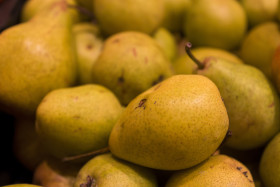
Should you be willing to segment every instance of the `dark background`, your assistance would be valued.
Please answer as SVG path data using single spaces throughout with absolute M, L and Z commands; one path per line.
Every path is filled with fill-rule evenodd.
M 0 186 L 11 184 L 20 183 L 32 183 L 32 172 L 28 170 L 21 165 L 14 156 L 13 153 L 12 142 L 13 144 L 14 122 L 14 118 L 6 113 L 0 111 L 0 148 L 1 152 L 0 155 Z M 20 21 L 20 14 L 22 7 L 26 0 L 0 0 L 0 33 L 7 28 L 19 23 Z

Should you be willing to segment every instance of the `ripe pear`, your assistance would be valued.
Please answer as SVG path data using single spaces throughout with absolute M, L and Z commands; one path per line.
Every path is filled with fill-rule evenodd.
M 278 133 L 266 146 L 261 158 L 259 171 L 260 173 L 261 178 L 264 185 L 265 186 L 274 187 L 278 187 L 280 183 L 279 172 L 280 174 L 280 160 L 279 156 L 280 152 L 280 133 Z
M 160 26 L 162 21 L 164 17 L 164 4 L 163 0 L 151 0 L 147 1 L 139 0 L 113 0 L 115 1 L 107 0 L 94 0 L 93 3 L 94 10 L 93 11 L 95 15 L 97 21 L 103 33 L 109 35 L 124 31 L 137 31 L 145 33 L 150 34 L 156 30 Z
M 224 155 L 216 155 L 211 157 L 202 163 L 192 168 L 180 171 L 175 172 L 167 182 L 166 187 L 177 187 L 181 186 L 202 187 L 209 187 L 226 186 L 255 187 L 254 182 L 251 173 L 246 166 L 237 160 L 228 156 Z
M 106 187 L 110 186 L 119 187 L 156 187 L 157 183 L 156 178 L 152 170 L 118 159 L 113 156 L 109 153 L 106 154 L 98 155 L 87 162 L 80 170 L 78 174 L 75 182 L 74 187 L 84 187 L 91 186 Z
M 240 51 L 240 57 L 244 62 L 245 63 L 254 66 L 258 68 L 269 78 L 271 78 L 271 66 L 273 55 L 278 45 L 280 45 L 280 33 L 278 23 L 274 22 L 267 22 L 260 24 L 250 30 L 244 39 L 241 46 Z
M 31 171 L 34 171 L 38 164 L 43 161 L 47 154 L 42 146 L 39 142 L 39 138 L 37 136 L 35 129 L 35 119 L 31 118 L 32 119 L 17 119 L 15 122 L 14 126 L 13 147 L 13 151 L 15 156 L 20 163 L 24 166 Z
M 232 52 L 217 48 L 211 47 L 197 47 L 192 50 L 193 53 L 198 60 L 202 60 L 209 57 L 213 57 L 222 58 L 226 60 L 230 61 L 234 63 L 243 63 L 241 59 L 236 55 L 233 53 Z M 196 63 L 193 62 L 190 57 L 186 54 L 184 54 L 176 59 L 173 63 L 173 66 L 176 74 L 193 74 L 197 67 Z
M 88 22 L 83 22 L 81 23 L 75 24 L 73 27 L 73 31 L 75 36 L 76 42 L 77 55 L 78 69 L 78 80 L 79 84 L 83 84 L 92 83 L 92 67 L 93 65 L 96 61 L 101 51 L 103 44 L 103 38 L 100 36 L 101 34 L 99 29 L 98 26 Z
M 40 163 L 36 169 L 33 174 L 33 184 L 41 185 L 45 187 L 73 187 L 77 174 L 81 167 L 80 165 L 76 165 L 72 163 L 62 162 L 59 160 L 54 159 L 55 158 L 50 158 L 50 157 Z
M 206 159 L 215 152 L 223 140 L 227 133 L 229 123 L 226 109 L 223 102 L 218 89 L 214 83 L 209 79 L 200 75 L 177 75 L 169 78 L 142 93 L 130 102 L 113 128 L 109 140 L 109 147 L 113 155 L 136 164 L 156 169 L 167 170 L 177 170 L 191 167 L 201 162 Z
M 234 63 L 221 59 L 213 57 L 204 59 L 202 62 L 193 58 L 198 64 L 197 74 L 206 76 L 216 84 L 220 92 L 226 107 L 230 122 L 229 126 L 232 136 L 226 140 L 226 145 L 236 149 L 251 149 L 263 146 L 266 143 L 280 130 L 280 108 L 279 98 L 275 89 L 271 83 L 260 70 L 252 66 L 244 64 Z M 191 56 L 189 49 L 190 45 L 186 45 L 187 51 L 190 56 Z
M 155 33 L 154 32 L 153 37 L 159 45 L 163 51 L 164 53 L 171 62 L 176 58 L 177 54 L 177 45 L 176 40 L 174 35 L 166 29 L 162 27 L 158 29 L 157 29 Z
M 191 0 L 164 0 L 165 8 L 165 14 L 162 24 L 162 26 L 166 28 L 172 32 L 180 32 L 182 29 L 182 25 L 185 12 L 188 11 L 188 8 L 191 7 Z
M 242 6 L 243 6 L 247 16 L 248 22 L 248 24 L 252 27 L 258 24 L 269 21 L 274 21 L 276 17 L 277 10 L 278 4 L 278 0 L 241 0 L 240 2 Z
M 106 147 L 111 129 L 119 117 L 123 110 L 123 109 L 115 95 L 111 91 L 104 87 L 99 85 L 88 84 L 74 87 L 55 90 L 46 95 L 38 107 L 36 118 L 36 131 L 42 143 L 46 148 L 50 154 L 58 158 L 62 158 L 85 153 L 98 149 Z
M 234 0 L 197 0 L 192 2 L 192 6 L 188 10 L 185 15 L 183 29 L 184 33 L 189 40 L 195 46 L 207 46 L 221 48 L 227 50 L 231 50 L 237 48 L 244 36 L 246 32 L 247 28 L 247 20 L 246 15 L 244 10 L 238 1 Z
M 35 16 L 37 14 L 46 9 L 47 9 L 54 4 L 60 1 L 61 0 L 47 0 L 43 1 L 39 0 L 27 0 L 23 7 L 22 6 L 21 17 L 21 22 L 25 22 L 29 20 Z M 73 16 L 73 20 L 74 22 L 78 22 L 81 18 L 79 14 L 76 10 L 72 9 L 74 10 L 69 10 L 72 12 Z M 70 5 L 74 6 L 77 4 L 75 0 L 67 0 L 68 5 Z
M 272 78 L 273 82 L 277 89 L 278 93 L 280 93 L 280 44 L 276 49 L 275 53 L 273 54 L 272 65 L 271 63 L 272 73 Z
M 61 0 L 54 4 L 48 9 L 38 14 L 30 21 L 13 26 L 4 31 L 0 35 L 0 97 L 0 109 L 10 114 L 17 116 L 34 116 L 36 108 L 46 94 L 52 90 L 64 87 L 68 87 L 75 84 L 77 75 L 76 68 L 76 58 L 73 38 L 72 35 L 72 14 L 69 10 L 68 5 L 66 0 Z
M 160 47 L 153 38 L 146 34 L 139 32 L 130 31 L 128 32 L 122 32 L 114 35 L 105 40 L 103 49 L 97 60 L 94 64 L 92 70 L 93 81 L 94 83 L 103 85 L 113 91 L 123 105 L 127 105 L 134 97 L 161 81 L 172 75 L 173 71 L 171 67 L 171 63 L 167 58 Z

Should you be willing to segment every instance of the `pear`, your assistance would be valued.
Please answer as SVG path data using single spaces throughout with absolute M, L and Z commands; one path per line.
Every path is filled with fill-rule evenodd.
M 105 87 L 98 85 L 89 84 L 74 87 L 55 90 L 46 95 L 38 107 L 36 118 L 36 131 L 42 143 L 46 148 L 50 154 L 58 158 L 62 158 L 85 153 L 98 149 L 106 147 L 111 130 L 116 121 L 119 117 L 123 110 L 123 109 L 115 95 Z
M 110 186 L 119 187 L 156 187 L 157 183 L 156 178 L 154 174 L 150 169 L 146 168 L 118 159 L 114 157 L 109 153 L 103 154 L 95 157 L 88 161 L 80 170 L 78 174 L 75 182 L 74 187 L 84 187 L 91 186 L 106 187 Z
M 246 166 L 237 160 L 228 156 L 224 155 L 216 155 L 211 157 L 202 163 L 192 168 L 180 171 L 175 172 L 167 182 L 166 187 L 177 187 L 181 186 L 202 187 L 207 187 L 228 186 L 232 186 L 255 187 L 254 182 L 251 173 Z
M 259 170 L 262 181 L 264 185 L 265 186 L 274 187 L 278 187 L 280 183 L 279 173 L 280 171 L 280 160 L 279 156 L 280 150 L 280 133 L 278 133 L 266 146 L 261 158 Z
M 75 34 L 77 52 L 78 72 L 78 80 L 79 84 L 85 84 L 92 83 L 92 74 L 91 76 L 92 68 L 93 64 L 95 63 L 101 51 L 103 45 L 103 41 L 99 28 L 95 25 L 91 23 L 86 22 L 82 22 L 74 25 L 73 28 L 74 36 Z
M 49 157 L 40 163 L 36 169 L 33 174 L 33 184 L 41 185 L 45 187 L 73 187 L 77 174 L 81 167 L 80 165 L 76 165 L 72 163 L 66 162 L 62 162 L 53 158 Z
M 165 55 L 160 47 L 153 38 L 146 34 L 140 32 L 130 31 L 126 32 L 123 32 L 113 35 L 105 40 L 103 49 L 97 60 L 94 64 L 92 70 L 92 75 L 94 83 L 103 85 L 113 91 L 123 105 L 127 105 L 134 97 L 161 81 L 169 77 L 174 73 L 171 67 L 171 63 Z
M 177 54 L 177 46 L 175 36 L 166 29 L 162 27 L 158 29 L 157 30 L 153 35 L 153 37 L 162 49 L 164 53 L 165 53 L 167 57 L 171 62 L 176 58 Z
M 68 4 L 65 0 L 61 0 L 50 7 L 50 9 L 43 11 L 31 20 L 27 22 L 16 25 L 7 29 L 1 33 L 0 38 L 0 100 L 0 109 L 10 114 L 17 116 L 34 116 L 36 108 L 46 94 L 50 91 L 59 88 L 71 86 L 75 84 L 77 75 L 76 68 L 76 58 L 71 26 L 72 28 L 72 15 L 68 8 Z
M 182 25 L 185 12 L 191 7 L 191 0 L 163 0 L 165 4 L 165 15 L 162 24 L 162 26 L 166 28 L 172 32 L 180 32 L 182 29 Z
M 145 33 L 150 34 L 156 30 L 160 26 L 162 21 L 164 17 L 164 4 L 163 0 L 151 0 L 147 1 L 139 0 L 113 0 L 115 1 L 107 0 L 93 0 L 93 7 L 94 7 L 93 11 L 103 33 L 107 35 L 115 34 L 119 32 L 126 31 L 137 31 Z
M 238 1 L 234 0 L 197 0 L 192 2 L 192 6 L 186 12 L 183 25 L 183 31 L 185 35 L 194 46 L 207 46 L 220 48 L 228 50 L 232 50 L 237 48 L 242 40 L 246 32 L 247 28 L 247 20 L 245 12 L 243 8 Z
M 273 56 L 278 45 L 280 45 L 280 33 L 278 24 L 275 22 L 267 22 L 260 24 L 250 30 L 244 39 L 241 46 L 240 51 L 240 57 L 244 62 L 245 63 L 256 67 L 260 69 L 267 77 L 271 79 L 271 65 Z
M 177 75 L 169 78 L 142 93 L 132 100 L 126 108 L 120 118 L 114 126 L 110 135 L 109 142 L 110 151 L 117 157 L 139 165 L 156 169 L 167 170 L 176 170 L 188 168 L 200 163 L 214 153 L 223 140 L 227 133 L 229 123 L 226 109 L 223 102 L 218 89 L 214 83 L 209 79 L 200 75 Z
M 226 60 L 230 61 L 234 63 L 243 63 L 241 59 L 236 55 L 233 53 L 232 52 L 217 48 L 211 47 L 197 47 L 192 50 L 193 53 L 198 60 L 202 60 L 209 57 L 217 57 L 222 58 Z M 184 54 L 176 59 L 173 63 L 173 66 L 176 74 L 193 74 L 197 67 L 196 63 L 193 62 L 190 57 L 186 54 Z
M 47 154 L 40 143 L 35 130 L 35 119 L 31 118 L 32 119 L 28 119 L 20 118 L 22 119 L 17 119 L 14 124 L 13 148 L 14 155 L 21 164 L 31 171 L 34 171 L 38 164 L 43 161 Z
M 276 17 L 277 10 L 278 4 L 278 0 L 241 0 L 240 2 L 241 4 L 244 8 L 247 16 L 248 22 L 251 27 L 254 27 L 255 25 L 269 21 L 274 21 Z
M 227 110 L 230 122 L 229 126 L 232 136 L 226 140 L 226 145 L 236 149 L 247 150 L 263 146 L 266 143 L 280 130 L 280 111 L 279 109 L 280 105 L 278 96 L 274 87 L 271 83 L 260 70 L 250 65 L 234 63 L 221 59 L 213 57 L 204 59 L 202 62 L 194 58 L 190 52 L 190 43 L 188 43 L 186 47 L 188 53 L 199 66 L 196 72 L 197 74 L 206 76 L 214 82 L 219 89 Z
M 42 11 L 49 8 L 49 7 L 58 2 L 62 0 L 47 0 L 43 1 L 39 0 L 27 0 L 23 7 L 22 6 L 21 17 L 21 21 L 24 22 L 28 21 L 29 20 Z M 72 12 L 73 16 L 73 22 L 79 22 L 79 21 L 81 18 L 79 14 L 76 10 L 72 9 L 74 10 L 69 10 Z M 68 5 L 72 6 L 76 6 L 77 2 L 76 4 L 75 0 L 67 0 Z

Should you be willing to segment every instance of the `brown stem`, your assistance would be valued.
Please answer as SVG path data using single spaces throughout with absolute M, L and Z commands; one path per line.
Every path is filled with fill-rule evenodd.
M 78 5 L 68 4 L 68 7 L 73 8 L 77 10 L 82 14 L 86 16 L 90 19 L 92 23 L 96 23 L 96 21 L 92 12 L 87 9 L 83 7 Z
M 188 55 L 197 65 L 199 69 L 204 69 L 205 65 L 201 62 L 193 55 L 191 51 L 192 45 L 190 42 L 187 42 L 185 46 L 185 50 Z
M 97 150 L 87 153 L 73 156 L 68 157 L 64 157 L 62 160 L 63 162 L 75 160 L 90 156 L 96 156 L 100 154 L 106 153 L 110 151 L 109 148 L 110 147 L 107 147 Z

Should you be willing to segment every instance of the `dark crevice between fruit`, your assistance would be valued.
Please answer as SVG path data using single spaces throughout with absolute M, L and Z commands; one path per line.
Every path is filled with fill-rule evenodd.
M 110 152 L 109 147 L 104 147 L 106 148 L 103 148 L 90 152 L 83 154 L 73 156 L 65 157 L 61 160 L 64 162 L 76 160 L 81 159 L 87 157 L 94 157 L 98 155 L 103 154 Z
M 84 183 L 80 184 L 80 187 L 97 187 L 96 180 L 92 177 L 88 175 L 87 178 L 87 179 L 86 183 Z
M 159 83 L 164 80 L 164 76 L 163 75 L 159 75 L 159 76 L 154 82 L 153 80 L 152 86 L 153 86 Z
M 225 144 L 226 140 L 232 136 L 232 132 L 229 128 L 228 130 L 225 137 L 224 138 L 217 150 L 218 150 Z

